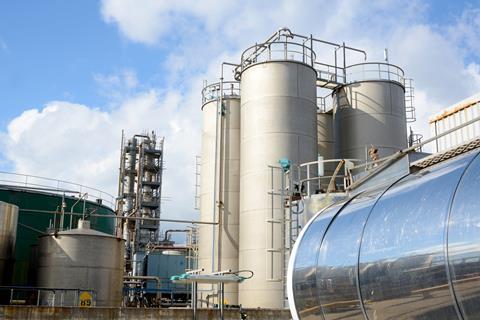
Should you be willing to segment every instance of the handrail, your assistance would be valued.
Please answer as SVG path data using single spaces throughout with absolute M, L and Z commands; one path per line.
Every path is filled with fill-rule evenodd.
M 41 306 L 59 307 L 70 306 L 77 307 L 80 303 L 81 292 L 88 292 L 92 300 L 89 302 L 92 304 L 87 307 L 92 307 L 96 306 L 97 294 L 96 290 L 91 289 L 73 288 L 40 287 L 20 286 L 0 286 L 0 292 L 9 292 L 9 305 L 14 305 L 21 301 L 21 305 L 32 306 L 32 305 Z M 65 301 L 65 296 L 68 296 L 67 301 Z
M 313 66 L 317 56 L 310 46 L 305 45 L 305 43 L 291 42 L 286 37 L 285 41 L 267 42 L 251 46 L 244 51 L 241 56 L 241 62 L 239 66 L 239 70 L 237 69 L 236 79 L 239 80 L 241 72 L 251 65 L 256 63 L 279 60 L 286 61 L 298 61 Z
M 315 191 L 315 187 L 318 187 L 318 190 L 321 190 L 322 181 L 326 180 L 328 184 L 332 179 L 342 181 L 343 179 L 343 188 L 346 188 L 348 185 L 349 173 L 348 169 L 344 164 L 343 174 L 330 175 L 324 173 L 320 174 L 319 169 L 320 164 L 323 168 L 325 164 L 333 164 L 338 166 L 338 163 L 343 162 L 343 163 L 348 162 L 356 164 L 363 161 L 356 159 L 329 159 L 325 160 L 321 160 L 313 161 L 296 165 L 294 171 L 296 171 L 297 176 L 296 178 L 299 185 L 299 191 L 301 191 L 302 187 L 306 187 L 306 193 L 308 196 L 312 195 Z M 316 166 L 315 168 L 311 169 Z
M 66 193 L 71 193 L 75 192 L 81 194 L 88 193 L 87 200 L 91 201 L 102 200 L 102 203 L 113 209 L 115 208 L 115 197 L 107 192 L 95 188 L 80 184 L 68 181 L 40 176 L 17 173 L 2 171 L 0 171 L 0 182 L 6 182 L 9 186 L 23 187 L 35 189 L 40 189 L 37 187 L 44 187 L 44 190 L 57 194 Z
M 404 73 L 403 69 L 395 65 L 387 63 L 381 62 L 364 62 L 366 63 L 361 63 L 350 65 L 346 67 L 346 78 L 344 83 L 350 83 L 359 81 L 372 80 L 385 80 L 394 81 L 399 83 L 405 87 L 405 82 Z
M 202 106 L 207 103 L 216 100 L 220 97 L 220 92 L 223 92 L 223 97 L 232 97 L 236 96 L 240 97 L 240 83 L 237 81 L 223 81 L 222 84 L 219 82 L 210 84 L 205 86 L 202 90 Z M 222 85 L 223 90 L 219 90 L 221 85 Z

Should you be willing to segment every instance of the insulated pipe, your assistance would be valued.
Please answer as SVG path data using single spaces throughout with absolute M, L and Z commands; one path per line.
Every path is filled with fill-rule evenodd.
M 187 229 L 181 229 L 183 230 L 177 229 L 170 229 L 166 231 L 164 235 L 164 241 L 168 241 L 168 233 L 187 233 L 191 231 Z
M 129 218 L 124 217 L 120 217 L 116 215 L 112 214 L 89 214 L 89 216 L 94 217 L 99 217 L 116 219 L 131 220 L 146 220 L 153 221 L 168 222 L 177 223 L 196 224 L 215 225 L 219 222 L 200 221 L 192 220 L 170 219 L 158 218 L 127 217 Z M 62 214 L 61 212 L 45 210 L 25 209 L 19 209 L 19 211 L 32 212 L 48 214 Z M 83 214 L 77 213 L 65 213 L 65 215 L 81 216 Z

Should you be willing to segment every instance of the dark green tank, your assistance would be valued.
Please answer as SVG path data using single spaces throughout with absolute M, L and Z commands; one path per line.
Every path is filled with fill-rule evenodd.
M 13 279 L 13 285 L 35 285 L 36 280 L 35 277 L 35 262 L 36 248 L 38 241 L 38 237 L 41 233 L 45 233 L 50 226 L 53 225 L 55 214 L 47 211 L 60 211 L 62 203 L 62 195 L 60 194 L 21 188 L 21 187 L 0 186 L 0 201 L 4 201 L 19 206 L 19 212 L 15 252 L 15 259 Z M 98 202 L 86 201 L 85 206 L 86 219 L 90 220 L 92 229 L 113 235 L 115 232 L 115 220 L 110 217 L 101 217 L 91 216 L 89 214 L 114 215 L 114 210 Z M 66 205 L 65 212 L 70 213 L 71 208 L 78 199 L 77 198 L 65 195 L 65 201 Z M 83 199 L 79 203 L 74 206 L 73 212 L 82 214 L 83 210 Z M 70 215 L 64 215 L 64 229 L 70 228 Z M 81 216 L 73 216 L 72 225 L 74 229 Z M 56 224 L 58 228 L 60 216 L 58 214 Z

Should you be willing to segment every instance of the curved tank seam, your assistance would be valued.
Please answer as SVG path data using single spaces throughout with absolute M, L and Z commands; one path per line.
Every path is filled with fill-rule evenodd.
M 469 168 L 476 159 L 480 157 L 480 153 L 477 151 L 477 155 L 472 158 L 460 176 L 454 191 L 449 202 L 448 210 L 445 222 L 444 239 L 444 246 L 443 250 L 445 262 L 445 266 L 448 286 L 449 286 L 449 290 L 458 319 L 465 319 L 461 306 L 460 306 L 452 280 L 452 276 L 450 268 L 449 252 L 448 248 L 449 232 L 449 228 L 452 210 L 456 195 L 461 182 Z
M 318 249 L 316 253 L 315 262 L 315 281 L 317 281 L 317 273 L 318 261 L 320 253 L 320 250 L 326 235 L 330 227 L 342 210 L 354 199 L 362 193 L 359 193 L 348 199 L 344 202 L 331 219 L 328 224 L 324 232 L 323 233 L 321 240 L 320 240 Z M 320 309 L 322 313 L 322 318 L 326 320 L 325 314 L 319 295 L 317 295 L 315 299 L 320 307 Z M 334 205 L 333 203 L 332 206 Z
M 372 212 L 378 202 L 386 192 L 390 190 L 392 187 L 405 178 L 411 174 L 406 174 L 393 182 L 382 192 L 378 196 L 372 205 L 368 214 L 365 220 L 365 222 L 360 235 L 360 240 L 358 248 L 357 258 L 356 273 L 356 280 L 357 294 L 359 299 L 360 305 L 363 315 L 366 320 L 369 320 L 365 308 L 361 292 L 360 283 L 360 256 L 363 240 L 365 229 L 367 225 Z
M 306 224 L 299 235 L 294 245 L 294 247 L 291 253 L 291 258 L 289 259 L 293 259 L 292 264 L 292 278 L 293 276 L 294 268 L 296 260 L 296 254 L 294 255 L 295 250 L 300 246 L 304 236 L 310 226 L 318 217 L 320 215 L 327 210 L 335 205 L 335 203 L 332 203 L 319 210 Z M 295 294 L 292 289 L 292 302 L 290 310 L 291 310 L 292 306 L 296 314 L 292 314 L 292 316 L 297 316 L 293 318 L 296 320 L 300 319 L 296 306 L 295 301 Z M 287 270 L 287 278 L 288 280 L 288 275 L 289 273 Z M 321 317 L 325 320 L 322 313 Z M 316 267 L 315 269 L 315 278 L 316 276 Z M 289 303 L 290 305 L 290 301 L 289 299 Z

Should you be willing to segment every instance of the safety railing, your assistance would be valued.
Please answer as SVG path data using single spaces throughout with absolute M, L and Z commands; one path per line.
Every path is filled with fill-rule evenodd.
M 365 63 L 355 64 L 346 67 L 346 72 L 345 83 L 350 83 L 359 81 L 372 80 L 385 80 L 394 81 L 399 83 L 405 86 L 404 77 L 404 71 L 399 67 L 391 64 L 378 62 L 367 62 Z
M 350 183 L 349 168 L 363 161 L 356 159 L 329 159 L 327 160 L 319 160 L 301 164 L 295 167 L 296 177 L 293 179 L 299 182 L 293 191 L 303 196 L 310 196 L 314 194 L 332 192 L 344 192 Z
M 317 111 L 322 113 L 326 111 L 326 101 L 325 97 L 317 97 Z
M 298 42 L 289 42 L 287 37 L 285 41 L 281 41 L 258 44 L 250 47 L 243 52 L 241 57 L 240 72 L 242 71 L 250 65 L 257 63 L 276 60 L 287 61 L 295 61 L 304 63 L 313 66 L 314 62 L 316 59 L 314 51 L 302 41 Z
M 330 97 L 330 93 L 325 96 L 318 96 L 318 92 L 317 94 L 317 112 L 323 113 L 333 108 L 332 101 L 331 99 L 327 99 Z
M 0 184 L 3 185 L 48 192 L 58 194 L 79 194 L 84 195 L 85 199 L 103 204 L 113 209 L 115 208 L 115 197 L 108 193 L 95 188 L 89 187 L 84 185 L 62 180 L 31 175 L 0 171 Z
M 222 94 L 224 98 L 229 97 L 240 97 L 240 83 L 237 81 L 225 81 L 221 83 L 215 83 L 205 86 L 202 91 L 202 105 L 211 101 L 217 100 Z
M 316 61 L 314 64 L 314 67 L 317 73 L 317 78 L 325 82 L 336 84 L 341 83 L 345 83 L 345 75 L 344 68 L 337 66 L 319 62 Z
M 16 305 L 44 306 L 59 307 L 69 306 L 74 307 L 78 306 L 85 307 L 94 307 L 96 304 L 96 292 L 93 290 L 59 288 L 24 287 L 19 286 L 0 286 L 0 299 L 1 304 Z

